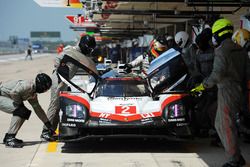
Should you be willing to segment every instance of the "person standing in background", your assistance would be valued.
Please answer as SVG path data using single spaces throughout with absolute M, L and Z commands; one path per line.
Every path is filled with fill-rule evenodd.
M 26 61 L 29 56 L 31 61 L 32 59 L 32 49 L 31 45 L 29 45 L 27 50 L 27 54 L 25 58 Z

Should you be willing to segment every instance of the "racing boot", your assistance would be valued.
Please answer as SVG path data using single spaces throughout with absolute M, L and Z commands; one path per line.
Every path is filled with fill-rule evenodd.
M 243 167 L 246 163 L 246 162 L 242 155 L 241 155 L 238 161 L 233 161 L 225 163 L 222 167 Z
M 6 142 L 6 140 L 9 134 L 7 133 L 6 133 L 4 138 L 3 141 L 4 145 Z M 23 143 L 23 140 L 17 139 L 16 137 L 16 141 L 20 143 Z M 15 138 L 16 134 L 15 134 L 11 134 L 14 135 Z
M 46 129 L 43 129 L 42 133 L 40 137 L 42 141 L 56 141 L 56 136 L 53 135 L 53 133 L 50 133 L 52 132 Z
M 22 148 L 24 145 L 22 141 L 20 144 L 20 140 L 19 140 L 15 138 L 15 134 L 7 134 L 5 138 L 5 143 L 6 147 L 18 148 Z

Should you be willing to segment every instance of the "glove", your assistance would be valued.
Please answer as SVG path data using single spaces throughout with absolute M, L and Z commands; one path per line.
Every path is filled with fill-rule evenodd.
M 53 129 L 51 123 L 49 121 L 45 123 L 45 127 L 46 126 L 48 130 L 51 135 L 56 135 L 56 133 Z
M 190 94 L 197 95 L 197 93 L 200 94 L 203 90 L 204 92 L 205 88 L 203 84 L 201 82 L 201 84 L 194 88 L 190 91 L 192 93 Z
M 134 67 L 130 64 L 125 64 L 124 67 L 124 71 L 125 69 L 126 73 L 131 73 L 132 70 L 130 70 Z

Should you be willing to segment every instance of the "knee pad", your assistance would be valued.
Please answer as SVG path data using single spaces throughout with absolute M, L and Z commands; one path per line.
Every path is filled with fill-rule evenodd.
M 24 105 L 19 106 L 15 111 L 14 109 L 13 116 L 18 116 L 22 118 L 23 119 L 24 119 L 28 120 L 31 114 L 31 110 L 27 109 Z

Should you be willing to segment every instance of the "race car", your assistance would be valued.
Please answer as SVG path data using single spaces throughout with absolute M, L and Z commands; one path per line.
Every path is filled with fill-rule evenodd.
M 151 137 L 165 137 L 169 136 L 182 137 L 192 137 L 189 125 L 190 121 L 189 95 L 183 91 L 183 87 L 187 70 L 182 60 L 178 51 L 173 50 L 160 57 L 159 61 L 154 61 L 148 72 L 148 78 L 142 78 L 132 74 L 115 74 L 110 71 L 110 77 L 106 72 L 105 77 L 100 77 L 93 67 L 85 65 L 84 60 L 77 63 L 78 67 L 86 70 L 89 74 L 85 81 L 83 79 L 81 86 L 77 85 L 59 73 L 58 74 L 62 81 L 69 86 L 74 86 L 76 91 L 66 91 L 60 93 L 59 132 L 60 141 L 72 141 L 81 140 L 90 137 L 136 136 Z M 71 62 L 74 63 L 73 59 Z

